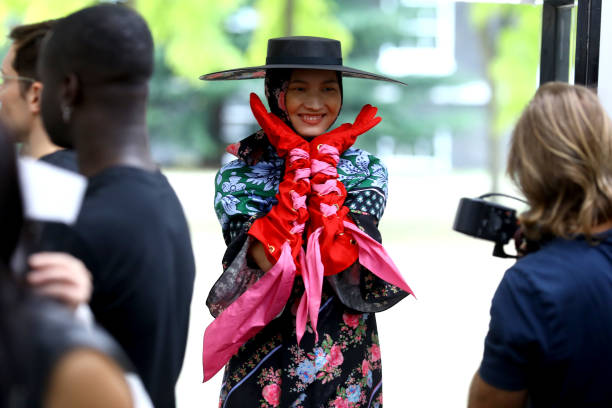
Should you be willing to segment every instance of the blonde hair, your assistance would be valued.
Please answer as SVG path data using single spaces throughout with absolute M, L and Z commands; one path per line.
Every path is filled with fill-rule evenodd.
M 519 217 L 525 235 L 535 240 L 546 236 L 556 236 L 568 238 L 581 233 L 591 240 L 593 227 L 612 219 L 612 128 L 610 120 L 595 93 L 587 88 L 563 83 L 549 83 L 540 87 L 522 114 L 513 132 L 508 162 L 507 172 L 523 193 L 531 207 Z

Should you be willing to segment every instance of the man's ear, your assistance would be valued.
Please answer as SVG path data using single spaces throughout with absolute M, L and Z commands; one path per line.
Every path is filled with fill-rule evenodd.
M 26 99 L 31 113 L 36 114 L 40 114 L 40 104 L 42 92 L 43 84 L 39 81 L 34 81 L 30 86 L 26 94 Z

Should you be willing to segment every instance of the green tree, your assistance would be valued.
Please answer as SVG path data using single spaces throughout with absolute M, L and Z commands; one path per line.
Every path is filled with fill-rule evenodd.
M 377 81 L 365 81 L 358 79 L 346 79 L 345 98 L 342 120 L 351 120 L 364 103 L 370 103 L 379 107 L 384 121 L 372 131 L 358 138 L 358 146 L 374 151 L 377 147 L 377 142 L 381 136 L 391 136 L 395 143 L 395 153 L 407 154 L 420 153 L 433 153 L 433 136 L 442 125 L 455 133 L 470 129 L 473 123 L 477 121 L 480 115 L 477 109 L 433 106 L 430 95 L 431 88 L 441 85 L 455 85 L 479 78 L 466 76 L 473 74 L 460 73 L 449 76 L 411 76 L 400 78 L 407 86 L 392 85 Z M 335 0 L 339 8 L 338 18 L 351 31 L 355 45 L 349 52 L 345 52 L 345 63 L 350 66 L 373 72 L 378 70 L 376 65 L 382 47 L 386 44 L 400 45 L 406 41 L 409 33 L 415 31 L 411 25 L 415 23 L 415 13 L 432 12 L 433 8 L 420 9 L 413 6 L 407 7 L 401 2 L 389 2 L 388 7 L 381 7 L 381 3 L 368 0 Z M 429 146 L 429 152 L 422 148 Z
M 522 5 L 477 4 L 472 6 L 471 16 L 478 33 L 487 64 L 486 77 L 492 91 L 492 97 L 488 107 L 489 115 L 489 170 L 492 181 L 491 191 L 498 191 L 501 166 L 501 140 L 514 123 L 532 96 L 537 86 L 537 74 L 540 52 L 541 22 L 542 7 Z
M 195 82 L 200 74 L 222 69 L 229 66 L 238 66 L 244 62 L 243 54 L 230 40 L 225 30 L 224 23 L 228 16 L 236 10 L 245 1 L 234 0 L 215 1 L 211 0 L 185 1 L 129 0 L 125 3 L 139 11 L 149 24 L 156 44 L 164 48 L 165 63 L 177 74 Z M 33 22 L 60 17 L 84 7 L 103 2 L 87 0 L 3 0 L 0 4 L 0 20 L 5 31 L 9 25 Z
M 265 59 L 267 48 L 267 40 L 271 38 L 292 35 L 318 36 L 338 39 L 343 44 L 344 52 L 350 51 L 352 44 L 352 34 L 341 22 L 337 17 L 338 11 L 337 4 L 328 0 L 255 0 L 254 5 L 260 17 L 259 27 L 253 33 L 247 55 L 247 61 L 251 64 L 260 65 Z

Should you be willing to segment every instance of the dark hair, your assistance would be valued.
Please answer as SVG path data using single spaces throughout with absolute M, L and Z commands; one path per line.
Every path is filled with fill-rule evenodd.
M 27 339 L 27 322 L 24 318 L 20 304 L 24 293 L 16 283 L 8 266 L 10 258 L 15 248 L 23 221 L 20 190 L 17 175 L 15 150 L 7 131 L 0 122 L 0 226 L 2 226 L 0 236 L 0 406 L 20 406 L 18 401 L 22 401 L 26 396 L 28 375 L 30 368 L 28 357 L 32 353 L 26 353 L 24 339 Z
M 18 182 L 15 153 L 15 147 L 11 140 L 5 127 L 0 122 L 0 226 L 2 226 L 0 236 L 0 267 L 6 267 L 9 263 L 10 258 L 16 246 L 18 237 L 23 223 L 23 218 L 21 194 Z
M 32 24 L 16 26 L 9 32 L 9 37 L 13 42 L 15 49 L 15 55 L 13 63 L 13 68 L 20 76 L 40 80 L 37 70 L 37 63 L 42 42 L 47 33 L 51 30 L 56 20 L 49 20 Z M 31 81 L 20 81 L 20 87 L 22 94 L 28 90 L 31 85 Z
M 138 13 L 126 6 L 106 4 L 83 9 L 69 15 L 56 22 L 43 47 L 41 62 L 58 74 L 75 73 L 83 83 L 94 84 L 115 83 L 146 83 L 153 73 L 153 40 L 146 22 Z

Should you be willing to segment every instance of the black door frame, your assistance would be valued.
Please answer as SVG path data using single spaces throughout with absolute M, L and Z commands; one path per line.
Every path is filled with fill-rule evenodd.
M 544 0 L 542 19 L 542 34 L 540 68 L 540 84 L 551 81 L 560 81 L 567 82 L 569 78 L 570 43 L 571 33 L 571 14 L 575 0 Z M 576 37 L 575 83 L 597 89 L 598 81 L 600 41 L 602 0 L 578 0 L 577 30 Z
M 577 31 L 576 42 L 576 54 L 575 83 L 597 89 L 599 68 L 600 40 L 602 5 L 602 0 L 578 0 L 578 7 Z

